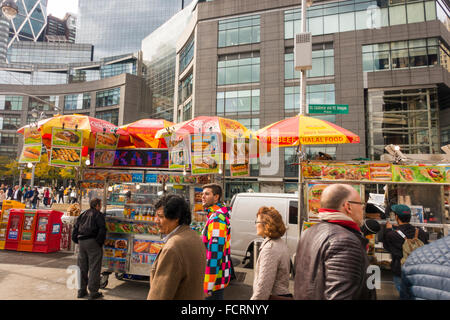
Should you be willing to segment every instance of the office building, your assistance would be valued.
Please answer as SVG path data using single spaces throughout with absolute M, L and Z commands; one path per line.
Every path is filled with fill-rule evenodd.
M 43 41 L 44 37 L 44 32 L 47 21 L 47 0 L 17 0 L 16 3 L 18 7 L 18 13 L 15 18 L 11 21 L 8 48 L 15 42 L 22 41 Z
M 140 50 L 141 46 L 141 41 L 176 13 L 191 2 L 191 0 L 115 0 L 106 2 L 97 0 L 79 0 L 76 42 L 94 44 L 94 59 L 123 54 Z
M 47 24 L 45 30 L 45 41 L 50 42 L 62 42 L 75 43 L 76 31 L 76 22 L 77 20 L 74 14 L 67 13 L 63 19 L 60 19 L 51 15 L 47 16 Z
M 349 113 L 318 116 L 360 135 L 360 144 L 312 146 L 306 148 L 308 158 L 313 159 L 319 151 L 329 153 L 334 159 L 347 160 L 358 158 L 380 159 L 384 146 L 392 143 L 400 146 L 403 153 L 440 153 L 440 147 L 449 141 L 450 123 L 450 87 L 449 66 L 450 30 L 448 1 L 363 0 L 315 1 L 307 11 L 307 28 L 312 34 L 312 69 L 307 72 L 307 104 L 348 104 Z M 202 115 L 216 115 L 235 119 L 252 129 L 261 128 L 269 124 L 298 114 L 300 97 L 299 72 L 294 71 L 294 35 L 300 32 L 301 21 L 301 4 L 298 0 L 262 1 L 217 0 L 213 1 L 199 1 L 192 15 L 192 20 L 178 42 L 174 97 L 174 120 L 178 122 Z M 296 148 L 281 148 L 281 165 L 276 176 L 251 178 L 253 191 L 288 191 L 298 175 Z

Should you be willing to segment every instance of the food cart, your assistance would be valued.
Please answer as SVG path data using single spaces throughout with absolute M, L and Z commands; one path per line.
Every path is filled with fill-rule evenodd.
M 211 182 L 209 175 L 191 176 L 175 170 L 168 170 L 167 149 L 132 149 L 122 150 L 118 149 L 115 156 L 117 160 L 110 168 L 93 166 L 83 171 L 83 177 L 81 185 L 83 189 L 96 189 L 96 195 L 102 195 L 106 220 L 107 234 L 104 247 L 103 268 L 101 286 L 106 287 L 109 275 L 114 273 L 117 279 L 146 279 L 150 273 L 150 267 L 162 246 L 161 237 L 155 221 L 155 215 L 154 204 L 162 194 L 168 192 L 182 195 L 191 205 L 193 216 L 191 227 L 200 233 L 206 220 L 206 216 L 201 205 L 201 185 Z M 134 160 L 137 158 L 143 159 L 138 166 Z M 149 159 L 161 159 L 153 162 Z
M 346 183 L 352 185 L 361 195 L 362 199 L 376 205 L 381 210 L 373 213 L 366 213 L 366 218 L 377 220 L 382 226 L 388 220 L 394 220 L 394 216 L 384 216 L 384 208 L 390 203 L 399 203 L 408 205 L 412 211 L 411 224 L 422 228 L 430 234 L 430 242 L 447 235 L 450 228 L 450 221 L 448 215 L 448 207 L 450 180 L 450 165 L 443 162 L 422 161 L 408 164 L 395 164 L 386 161 L 310 161 L 301 163 L 302 171 L 305 181 L 304 196 L 308 217 L 308 222 L 303 228 L 318 221 L 318 210 L 320 206 L 320 198 L 322 190 L 330 183 Z M 374 256 L 380 266 L 388 268 L 391 256 L 384 250 L 379 234 L 369 237 L 371 250 L 368 254 Z

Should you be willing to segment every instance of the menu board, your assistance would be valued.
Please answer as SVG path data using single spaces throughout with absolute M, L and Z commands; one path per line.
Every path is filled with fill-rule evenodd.
M 93 162 L 95 167 L 112 167 L 114 163 L 115 155 L 116 154 L 115 150 L 95 150 L 94 153 L 94 160 Z
M 21 154 L 19 158 L 19 163 L 35 163 L 40 162 L 42 150 L 42 140 L 41 135 L 37 128 L 33 127 L 24 129 L 24 145 Z
M 117 149 L 117 147 L 119 140 L 119 135 L 118 135 L 114 133 L 108 133 L 104 132 L 106 133 L 97 133 L 96 136 L 95 149 L 113 150 Z
M 131 233 L 137 234 L 159 235 L 159 229 L 154 222 L 148 222 L 144 223 L 136 222 L 121 221 L 110 219 L 106 220 L 106 227 L 108 232 L 114 233 L 133 234 Z
M 393 181 L 400 182 L 410 182 L 441 183 L 450 182 L 450 167 L 436 166 L 407 166 L 393 165 Z
M 184 138 L 180 140 L 170 139 L 168 146 L 169 158 L 169 169 L 183 169 L 189 167 L 189 151 L 185 140 Z M 175 135 L 170 136 L 175 138 Z
M 219 168 L 222 163 L 221 154 L 221 141 L 219 135 L 216 133 L 211 133 L 209 134 L 194 134 L 190 136 L 191 142 L 190 144 L 191 146 L 190 150 L 192 166 L 192 174 L 215 174 L 219 172 Z
M 52 128 L 51 152 L 50 155 L 50 165 L 57 166 L 81 166 L 82 135 L 82 132 L 78 130 L 67 129 L 61 128 Z
M 230 155 L 229 153 L 230 161 L 230 173 L 232 177 L 242 177 L 250 175 L 249 152 L 249 146 L 248 141 L 244 138 L 237 138 L 233 140 Z
M 126 238 L 107 237 L 104 243 L 103 258 L 103 263 L 104 267 L 111 269 L 117 272 L 126 272 L 126 267 L 128 247 L 128 239 Z
M 304 179 L 325 180 L 361 181 L 388 182 L 432 183 L 450 183 L 450 166 L 437 166 L 417 165 L 413 166 L 403 165 L 393 165 L 389 163 L 371 163 L 359 165 L 355 165 L 336 162 L 332 163 L 312 161 L 307 163 L 302 163 L 302 171 Z
M 158 241 L 145 239 L 136 239 L 136 237 L 133 241 L 133 250 L 131 258 L 131 263 L 146 264 L 152 264 L 155 260 L 158 254 L 161 250 L 164 244 L 162 241 Z

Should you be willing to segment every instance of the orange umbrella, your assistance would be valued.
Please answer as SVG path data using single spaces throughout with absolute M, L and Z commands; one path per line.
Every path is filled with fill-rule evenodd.
M 285 147 L 301 145 L 339 144 L 350 143 L 359 143 L 360 139 L 358 135 L 327 121 L 302 115 L 296 116 L 282 120 L 269 125 L 257 131 L 256 135 L 262 143 L 266 143 L 275 147 Z
M 119 143 L 119 147 L 124 147 L 151 148 L 167 148 L 166 141 L 162 138 L 156 138 L 155 136 L 158 130 L 166 128 L 174 125 L 174 123 L 163 119 L 142 119 L 126 125 L 121 126 L 120 128 L 129 134 L 126 136 L 121 136 Z

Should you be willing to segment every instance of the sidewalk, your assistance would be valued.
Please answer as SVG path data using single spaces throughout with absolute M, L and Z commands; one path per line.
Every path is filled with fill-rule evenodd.
M 68 267 L 76 264 L 76 256 L 70 253 L 58 252 L 49 254 L 0 250 L 0 300 L 76 300 L 77 289 L 68 289 L 66 282 L 71 274 L 66 272 Z M 107 288 L 101 290 L 104 294 L 104 300 L 145 300 L 148 294 L 149 286 L 148 281 L 118 280 L 111 274 L 108 280 Z M 225 300 L 249 300 L 252 294 L 253 276 L 253 269 L 235 268 L 238 279 L 232 282 L 225 292 Z M 377 290 L 377 300 L 397 300 L 398 296 L 389 273 L 382 272 L 381 290 Z M 290 289 L 293 293 L 293 280 L 290 280 Z

